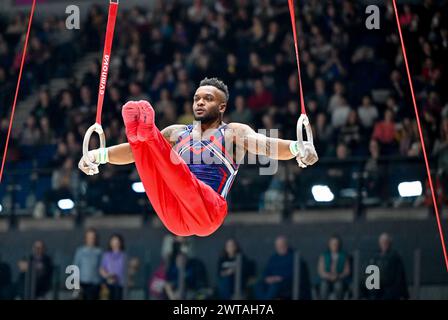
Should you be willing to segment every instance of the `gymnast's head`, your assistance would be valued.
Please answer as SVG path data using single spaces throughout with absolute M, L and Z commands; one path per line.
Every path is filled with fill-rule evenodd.
M 206 78 L 201 81 L 199 86 L 194 95 L 193 102 L 193 112 L 195 120 L 204 123 L 212 123 L 221 120 L 226 109 L 229 96 L 228 87 L 224 83 L 224 82 L 216 78 Z

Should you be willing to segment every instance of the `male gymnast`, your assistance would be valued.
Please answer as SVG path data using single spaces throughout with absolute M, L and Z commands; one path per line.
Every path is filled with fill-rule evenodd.
M 147 195 L 158 216 L 169 231 L 180 236 L 208 236 L 215 232 L 222 224 L 227 214 L 227 205 L 226 198 L 238 171 L 238 167 L 247 152 L 257 155 L 261 155 L 278 160 L 287 160 L 295 158 L 301 167 L 312 165 L 319 160 L 313 144 L 305 141 L 303 150 L 299 150 L 299 144 L 295 141 L 273 138 L 256 132 L 246 124 L 238 123 L 223 123 L 223 117 L 229 98 L 228 88 L 223 82 L 215 78 L 204 78 L 195 93 L 192 106 L 195 120 L 194 125 L 172 125 L 160 131 L 155 124 L 155 112 L 148 101 L 129 101 L 122 107 L 122 115 L 126 129 L 128 143 L 92 150 L 79 161 L 79 168 L 88 175 L 97 174 L 99 165 L 107 163 L 118 165 L 135 164 Z

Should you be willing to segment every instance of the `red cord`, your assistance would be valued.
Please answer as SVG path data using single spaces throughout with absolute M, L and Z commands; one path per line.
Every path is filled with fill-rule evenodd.
M 36 1 L 33 0 L 32 6 L 29 18 L 28 27 L 25 40 L 22 56 L 18 79 L 17 81 L 15 95 L 13 103 L 11 115 L 8 129 L 4 152 L 3 154 L 2 163 L 0 171 L 0 184 L 2 180 L 4 167 L 6 159 L 10 136 L 13 122 L 16 105 L 18 96 L 18 91 L 19 93 L 21 79 L 26 53 L 31 26 L 34 13 L 35 5 Z
M 306 114 L 302 83 L 301 76 L 301 72 L 299 55 L 298 44 L 296 26 L 295 11 L 294 4 L 294 0 L 288 0 L 289 9 L 291 18 L 291 21 L 293 33 L 295 48 L 296 57 L 298 72 L 298 80 L 300 96 L 301 110 L 301 114 Z
M 428 178 L 435 212 L 440 237 L 447 271 L 448 271 L 448 259 L 442 227 L 434 189 L 433 184 L 430 167 L 428 159 L 424 140 L 417 106 L 414 91 L 413 85 L 409 68 L 406 51 L 402 34 L 401 26 L 399 20 L 398 11 L 396 5 L 396 1 L 392 0 L 399 34 L 401 43 L 402 51 L 406 68 L 407 74 L 408 79 L 412 97 L 413 104 L 417 122 L 420 139 L 421 144 Z
M 98 95 L 97 108 L 96 123 L 101 124 L 102 106 L 103 108 L 104 95 L 106 88 L 107 79 L 110 62 L 112 44 L 117 13 L 118 7 L 118 3 L 110 2 L 106 32 L 105 43 L 103 54 L 102 64 L 100 72 L 100 79 Z

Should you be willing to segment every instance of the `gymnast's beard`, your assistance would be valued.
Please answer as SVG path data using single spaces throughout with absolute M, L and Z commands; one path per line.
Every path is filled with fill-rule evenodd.
M 220 117 L 220 114 L 218 110 L 216 110 L 216 111 L 204 113 L 204 114 L 200 116 L 194 115 L 195 122 L 196 121 L 198 121 L 202 123 L 203 124 L 208 124 L 213 123 L 219 121 Z

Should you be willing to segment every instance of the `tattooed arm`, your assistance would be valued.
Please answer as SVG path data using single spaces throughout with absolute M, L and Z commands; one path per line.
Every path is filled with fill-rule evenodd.
M 281 160 L 287 160 L 295 158 L 306 165 L 312 165 L 318 161 L 318 157 L 313 145 L 307 142 L 304 143 L 304 153 L 301 157 L 297 151 L 297 142 L 295 141 L 268 137 L 264 134 L 256 133 L 252 128 L 247 125 L 238 123 L 232 123 L 228 125 L 230 129 L 234 130 L 236 143 L 238 145 L 242 145 L 245 150 L 253 154 L 262 155 L 266 156 L 272 159 Z

